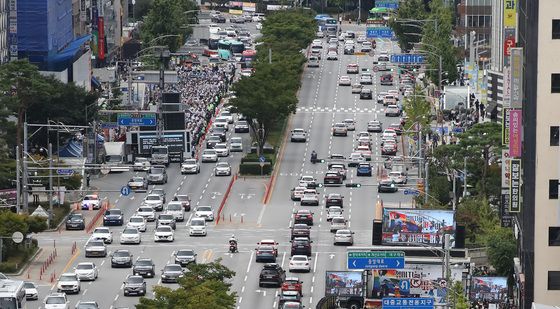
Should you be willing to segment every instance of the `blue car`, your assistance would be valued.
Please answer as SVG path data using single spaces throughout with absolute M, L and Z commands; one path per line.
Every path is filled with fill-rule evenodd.
M 370 163 L 359 163 L 357 167 L 357 176 L 372 176 L 372 168 Z

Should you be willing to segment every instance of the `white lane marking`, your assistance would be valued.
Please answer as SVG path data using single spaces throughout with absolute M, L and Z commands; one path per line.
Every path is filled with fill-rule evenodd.
M 254 251 L 251 251 L 251 255 L 249 260 L 247 268 L 246 273 L 249 273 L 251 265 L 252 260 L 254 255 Z

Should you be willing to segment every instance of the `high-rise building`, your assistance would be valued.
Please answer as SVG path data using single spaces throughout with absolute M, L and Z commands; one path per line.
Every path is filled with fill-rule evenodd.
M 8 24 L 9 17 L 8 4 L 8 0 L 0 0 L 0 64 L 9 61 L 9 39 L 8 35 L 9 31 L 9 22 Z
M 519 246 L 519 253 L 515 269 L 516 289 L 518 296 L 519 308 L 530 309 L 532 302 L 548 305 L 560 305 L 560 211 L 559 190 L 560 168 L 560 120 L 560 52 L 560 0 L 518 0 L 518 46 L 523 48 L 523 129 L 523 153 L 522 157 L 523 175 L 523 195 L 521 211 L 517 216 L 518 222 L 514 230 Z
M 456 30 L 459 35 L 463 37 L 463 45 L 465 49 L 465 55 L 468 56 L 471 48 L 470 44 L 471 40 L 471 35 L 474 34 L 475 47 L 479 55 L 479 60 L 481 63 L 490 58 L 490 48 L 492 17 L 492 4 L 493 0 L 461 0 L 457 8 L 458 21 Z

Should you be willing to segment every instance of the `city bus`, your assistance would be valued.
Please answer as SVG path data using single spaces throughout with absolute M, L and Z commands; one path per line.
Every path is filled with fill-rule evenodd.
M 367 25 L 373 25 L 386 26 L 390 18 L 393 14 L 394 10 L 390 8 L 380 7 L 375 7 L 377 8 L 372 8 L 369 12 L 367 21 Z
M 218 43 L 218 52 L 219 58 L 226 61 L 232 59 L 236 56 L 242 57 L 241 56 L 242 52 L 246 49 L 243 43 L 239 41 L 235 40 L 220 40 Z
M 17 280 L 4 279 L 0 281 L 0 308 L 5 309 L 22 309 L 26 307 L 25 300 L 25 290 L 23 281 Z
M 256 50 L 250 49 L 246 50 L 245 49 L 242 53 L 242 57 L 241 61 L 244 62 L 252 62 L 256 60 Z
M 324 32 L 328 35 L 332 34 L 336 35 L 338 31 L 338 23 L 336 19 L 331 17 L 328 15 L 321 14 L 316 16 L 315 19 L 317 23 L 319 30 L 320 31 Z

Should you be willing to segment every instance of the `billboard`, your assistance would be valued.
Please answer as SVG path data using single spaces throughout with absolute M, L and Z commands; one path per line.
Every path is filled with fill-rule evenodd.
M 472 277 L 472 286 L 470 290 L 470 301 L 487 301 L 493 303 L 503 303 L 507 302 L 507 294 L 508 290 L 506 277 Z
M 364 289 L 364 283 L 362 275 L 362 272 L 344 271 L 327 271 L 326 276 L 325 295 L 345 295 L 362 296 Z
M 504 31 L 504 66 L 508 66 L 510 65 L 509 56 L 511 56 L 511 48 L 514 48 L 516 45 L 516 29 L 514 28 L 505 28 Z
M 517 0 L 504 0 L 504 27 L 516 27 L 517 23 L 516 8 L 516 4 Z
M 256 3 L 244 2 L 243 1 L 243 6 L 242 8 L 244 12 L 255 12 L 256 10 Z
M 236 2 L 230 1 L 229 4 L 229 14 L 238 15 L 244 14 L 243 13 L 243 2 Z
M 522 91 L 523 67 L 523 48 L 510 48 L 511 55 L 510 61 L 511 65 L 510 80 L 511 93 L 510 94 L 510 103 L 512 108 L 522 108 L 522 103 L 523 95 Z
M 509 190 L 510 194 L 509 198 L 510 204 L 509 211 L 513 213 L 514 212 L 518 213 L 521 209 L 521 159 L 510 159 L 510 183 Z
M 502 145 L 509 145 L 510 131 L 510 108 L 504 107 L 502 110 Z
M 503 188 L 507 188 L 509 187 L 510 179 L 510 168 L 509 163 L 510 159 L 509 150 L 507 149 L 502 149 L 502 159 L 501 163 L 502 173 L 501 177 L 502 183 L 501 187 Z
M 509 197 L 510 199 L 509 189 L 507 188 L 502 188 L 501 193 L 501 205 L 500 210 L 501 226 L 504 227 L 512 227 L 513 225 L 513 217 L 509 212 L 510 202 Z
M 511 107 L 511 68 L 508 66 L 504 66 L 503 71 L 503 108 L 507 108 Z M 504 59 L 508 58 L 507 62 L 509 63 L 510 57 L 505 57 Z
M 383 242 L 389 244 L 416 244 L 420 243 L 432 246 L 442 246 L 444 239 L 443 234 L 448 233 L 453 234 L 455 225 L 454 216 L 454 211 L 438 210 L 416 209 L 388 208 L 384 208 L 383 213 L 383 226 L 382 230 L 383 236 Z
M 509 155 L 513 158 L 521 156 L 522 142 L 521 143 L 522 127 L 522 111 L 519 109 L 511 109 L 509 112 L 510 116 L 509 117 Z

